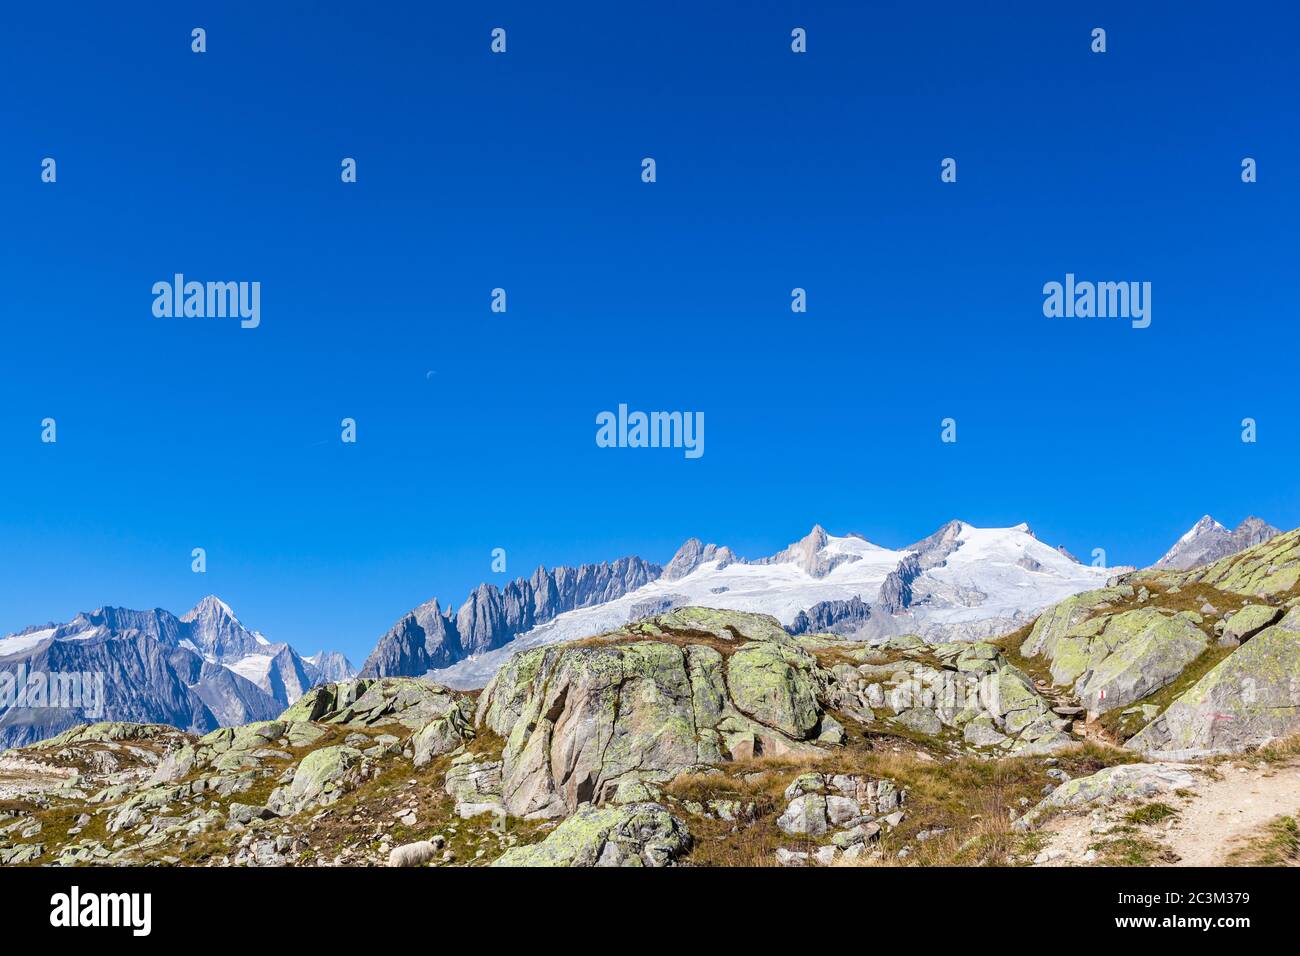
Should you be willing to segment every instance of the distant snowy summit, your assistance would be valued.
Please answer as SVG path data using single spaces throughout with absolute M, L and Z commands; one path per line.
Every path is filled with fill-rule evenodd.
M 76 724 L 103 719 L 165 723 L 198 733 L 275 717 L 315 684 L 352 677 L 355 670 L 340 653 L 322 652 L 314 658 L 303 658 L 289 644 L 272 642 L 258 632 L 247 629 L 226 603 L 210 595 L 181 617 L 162 609 L 145 610 L 105 607 L 79 614 L 68 623 L 39 625 L 0 639 L 0 717 L 0 747 L 19 745 L 52 736 Z
M 1197 521 L 1153 567 L 1185 570 L 1222 559 L 1269 540 L 1282 532 L 1255 516 L 1248 517 L 1231 531 L 1207 514 Z
M 373 676 L 426 674 L 454 687 L 482 687 L 506 658 L 518 650 L 596 634 L 674 607 L 694 605 L 771 614 L 793 633 L 820 631 L 867 639 L 912 632 L 932 641 L 980 638 L 1016 629 L 1044 608 L 1075 593 L 1104 585 L 1109 577 L 1130 569 L 1084 566 L 1065 551 L 1040 542 L 1026 524 L 989 530 L 953 520 L 923 540 L 898 550 L 876 545 L 858 535 L 835 536 L 818 525 L 800 540 L 768 558 L 744 559 L 727 547 L 689 539 L 664 567 L 632 557 L 610 564 L 537 570 L 531 578 L 515 580 L 501 589 L 482 584 L 458 612 L 443 611 L 435 600 L 413 610 L 383 636 L 361 672 Z

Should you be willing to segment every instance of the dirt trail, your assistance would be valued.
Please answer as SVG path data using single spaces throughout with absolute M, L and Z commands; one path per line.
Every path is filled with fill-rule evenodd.
M 1154 798 L 1179 810 L 1171 820 L 1140 827 L 1136 835 L 1166 851 L 1156 856 L 1166 866 L 1223 866 L 1231 852 L 1277 817 L 1300 813 L 1300 759 L 1278 764 L 1250 762 L 1218 764 L 1212 768 L 1187 765 L 1196 775 L 1195 784 L 1181 792 Z M 1121 835 L 1115 828 L 1133 833 L 1131 824 L 1123 818 L 1140 803 L 1119 801 L 1086 813 L 1065 814 L 1048 821 L 1041 832 L 1048 840 L 1048 848 L 1038 862 L 1048 865 L 1090 865 L 1097 855 L 1088 851 L 1096 845 Z
M 1255 765 L 1221 766 L 1222 780 L 1201 780 L 1194 789 L 1194 797 L 1182 803 L 1177 821 L 1167 830 L 1157 833 L 1157 839 L 1179 856 L 1178 866 L 1221 866 L 1230 852 L 1240 841 L 1280 815 L 1295 815 L 1300 809 L 1300 761 L 1283 765 L 1261 766 Z

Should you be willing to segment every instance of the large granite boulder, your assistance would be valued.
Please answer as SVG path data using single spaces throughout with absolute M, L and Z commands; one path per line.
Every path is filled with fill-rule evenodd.
M 1197 617 L 1187 612 L 1168 614 L 1152 608 L 1144 608 L 1107 617 L 1105 626 L 1089 645 L 1089 671 L 1075 684 L 1075 693 L 1093 710 L 1100 712 L 1127 706 L 1152 694 L 1171 682 L 1207 648 L 1209 639 L 1199 626 Z
M 1232 751 L 1264 743 L 1300 731 L 1300 607 L 1290 609 L 1279 623 L 1251 637 L 1172 703 L 1162 714 L 1128 742 L 1128 746 L 1143 753 L 1191 756 Z
M 667 866 L 691 846 L 691 837 L 684 823 L 659 804 L 642 803 L 607 807 L 584 807 L 568 818 L 540 843 L 509 850 L 491 865 L 500 867 Z
M 311 807 L 327 805 L 336 801 L 359 782 L 364 772 L 364 758 L 360 751 L 345 745 L 335 745 L 321 748 L 308 754 L 297 767 L 290 785 L 273 791 L 267 806 L 278 815 L 290 815 Z
M 565 816 L 586 802 L 603 803 L 627 780 L 666 780 L 681 772 L 735 758 L 813 748 L 801 742 L 814 734 L 821 717 L 816 696 L 817 662 L 769 616 L 684 607 L 597 638 L 525 651 L 510 658 L 481 695 L 475 722 L 506 739 L 502 760 L 502 790 L 507 809 L 513 815 L 535 818 Z
M 1103 712 L 1138 702 L 1171 682 L 1208 647 L 1209 639 L 1201 627 L 1201 616 L 1190 612 L 1173 612 L 1150 606 L 1108 613 L 1112 603 L 1133 593 L 1128 585 L 1079 595 L 1058 604 L 1043 614 L 1022 646 L 1022 654 L 1047 656 L 1053 683 L 1071 687 L 1092 711 Z
M 419 730 L 434 720 L 445 717 L 450 710 L 466 707 L 466 695 L 419 678 L 364 679 L 321 685 L 311 690 L 280 715 L 279 721 L 309 721 L 347 726 L 369 726 L 391 723 L 400 724 L 413 731 Z
M 1223 646 L 1238 646 L 1280 620 L 1285 613 L 1284 609 L 1268 605 L 1250 604 L 1245 606 L 1225 621 L 1219 642 Z

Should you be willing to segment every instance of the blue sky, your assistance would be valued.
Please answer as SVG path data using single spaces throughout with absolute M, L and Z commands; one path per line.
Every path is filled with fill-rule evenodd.
M 983 526 L 1029 522 L 1043 539 L 1083 555 L 1104 546 L 1112 563 L 1149 563 L 1205 511 L 1231 524 L 1253 512 L 1284 528 L 1296 527 L 1295 226 L 1297 219 L 1295 13 L 1284 3 L 1005 4 L 809 3 L 603 5 L 264 3 L 11 6 L 0 30 L 0 71 L 6 102 L 0 171 L 0 633 L 105 604 L 185 610 L 206 592 L 221 594 L 249 625 L 305 651 L 337 646 L 359 662 L 398 615 L 434 594 L 458 604 L 472 586 L 547 566 L 637 554 L 661 562 L 692 534 L 761 556 L 803 535 L 814 522 L 900 547 L 957 516 Z M 596 448 L 594 415 L 620 405 L 705 412 L 707 453 Z M 261 281 L 262 324 L 153 318 L 151 285 L 179 271 L 193 279 Z M 1043 317 L 1041 287 L 1064 276 L 1152 282 L 1152 324 Z M 508 53 L 489 53 L 489 31 L 507 28 Z M 790 53 L 792 27 L 807 28 L 809 53 Z M 339 182 L 343 156 L 358 159 L 358 183 Z M 940 183 L 939 162 L 957 158 L 958 183 Z M 338 440 L 344 416 L 359 422 L 355 446 Z M 191 548 L 207 549 L 207 575 L 190 572 Z M 808 313 L 789 311 L 793 287 L 808 289 Z M 506 548 L 509 575 L 490 573 L 494 547 Z M 1259 182 L 1240 182 L 1244 156 L 1258 159 Z M 1108 29 L 1108 53 L 1089 52 L 1095 26 Z M 190 52 L 192 27 L 207 29 L 208 53 Z M 958 442 L 939 442 L 942 418 L 958 420 Z M 58 443 L 39 442 L 44 417 L 58 420 Z M 58 183 L 39 181 L 45 156 L 58 160 Z M 496 286 L 509 293 L 507 314 L 488 311 Z M 657 159 L 658 182 L 639 181 L 644 156 Z M 1258 443 L 1239 440 L 1246 416 L 1258 419 Z

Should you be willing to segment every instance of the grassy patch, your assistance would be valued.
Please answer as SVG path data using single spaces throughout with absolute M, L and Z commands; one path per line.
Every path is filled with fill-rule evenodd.
M 1232 866 L 1300 866 L 1300 825 L 1293 816 L 1281 816 L 1267 824 L 1256 834 L 1248 838 L 1228 854 L 1227 863 Z
M 1125 819 L 1130 823 L 1142 826 L 1150 826 L 1178 815 L 1178 810 L 1166 804 L 1159 802 L 1153 802 L 1134 809 L 1125 815 Z
M 1275 763 L 1288 762 L 1296 757 L 1300 756 L 1300 732 L 1288 737 L 1275 741 L 1258 748 L 1252 753 L 1252 757 L 1268 763 Z
M 1152 841 L 1139 836 L 1128 836 L 1117 839 L 1102 841 L 1090 846 L 1097 854 L 1097 861 L 1100 865 L 1122 867 L 1147 867 L 1176 861 L 1171 853 Z
M 1019 669 L 1036 682 L 1041 681 L 1051 685 L 1050 660 L 1046 655 L 1038 657 L 1026 657 L 1021 654 L 1021 647 L 1031 632 L 1035 622 L 1031 622 L 1023 627 L 987 642 L 999 648 L 1004 658 L 1012 665 Z
M 888 749 L 883 739 L 852 735 L 848 746 L 833 755 L 771 757 L 725 764 L 723 773 L 684 776 L 665 786 L 668 796 L 704 804 L 713 799 L 728 799 L 756 805 L 753 822 L 734 823 L 693 816 L 688 823 L 697 841 L 688 858 L 694 865 L 771 866 L 778 847 L 811 853 L 826 840 L 786 836 L 774 824 L 785 805 L 783 792 L 796 775 L 813 770 L 892 780 L 906 794 L 900 826 L 879 836 L 878 853 L 863 855 L 858 865 L 1012 865 L 1021 861 L 1031 843 L 1042 838 L 1012 830 L 1012 815 L 1037 802 L 1050 779 L 1045 772 L 1054 765 L 1075 776 L 1083 776 L 1107 766 L 1137 759 L 1135 755 L 1093 743 L 1082 744 L 1057 752 L 1055 765 L 1040 757 L 1006 757 L 992 761 L 971 756 L 923 757 L 910 747 L 905 750 Z M 921 830 L 945 831 L 923 842 L 915 839 Z M 897 853 L 906 847 L 908 855 L 900 860 Z

